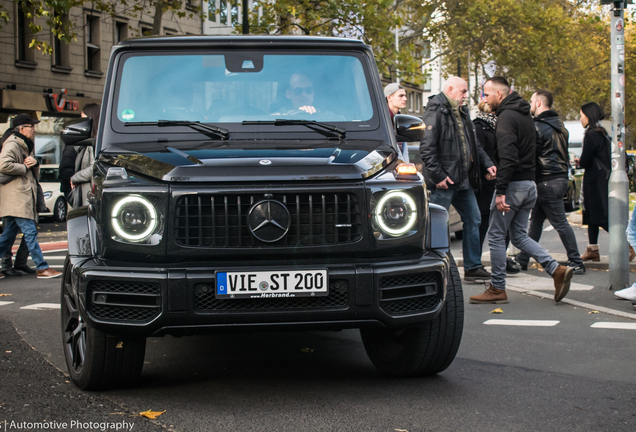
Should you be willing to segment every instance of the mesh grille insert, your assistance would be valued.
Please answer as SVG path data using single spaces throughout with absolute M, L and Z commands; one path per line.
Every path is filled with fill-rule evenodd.
M 148 322 L 157 317 L 161 312 L 161 307 L 140 307 L 124 305 L 124 306 L 119 305 L 97 304 L 92 302 L 92 292 L 111 293 L 146 294 L 161 296 L 161 289 L 159 283 L 154 283 L 131 281 L 94 280 L 89 283 L 88 290 L 88 297 L 89 301 L 88 306 L 90 312 L 95 318 L 106 321 L 119 322 L 128 322 L 141 323 Z M 161 304 L 160 298 L 157 304 Z
M 436 308 L 441 301 L 442 281 L 442 274 L 435 272 L 423 273 L 385 277 L 380 279 L 380 306 L 388 315 L 395 316 L 427 312 Z

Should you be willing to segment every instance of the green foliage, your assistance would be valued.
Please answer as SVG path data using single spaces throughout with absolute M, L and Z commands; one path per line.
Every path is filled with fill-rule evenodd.
M 595 101 L 609 110 L 610 71 L 609 28 L 609 18 L 607 13 L 584 2 L 575 3 L 568 0 L 473 0 L 469 2 L 458 2 L 444 12 L 443 25 L 437 25 L 446 37 L 439 41 L 445 51 L 446 70 L 456 75 L 457 57 L 466 65 L 466 56 L 470 49 L 472 67 L 483 76 L 489 63 L 496 65 L 496 74 L 508 77 L 518 92 L 528 99 L 536 89 L 546 89 L 552 92 L 555 98 L 555 109 L 569 119 L 575 119 L 583 102 Z

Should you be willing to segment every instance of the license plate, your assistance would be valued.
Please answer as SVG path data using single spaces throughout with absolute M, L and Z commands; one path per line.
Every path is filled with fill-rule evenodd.
M 216 297 L 228 299 L 253 298 L 311 297 L 328 295 L 328 277 L 327 270 L 297 270 L 295 271 L 283 271 L 269 272 L 265 271 L 253 272 L 216 272 Z

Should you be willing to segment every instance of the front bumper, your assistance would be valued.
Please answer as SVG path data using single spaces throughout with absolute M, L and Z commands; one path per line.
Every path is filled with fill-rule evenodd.
M 301 329 L 338 329 L 371 326 L 398 327 L 414 325 L 433 319 L 439 314 L 444 303 L 450 265 L 449 257 L 431 253 L 395 260 L 366 260 L 353 259 L 349 262 L 335 262 L 327 264 L 313 260 L 281 262 L 233 263 L 231 268 L 224 264 L 222 268 L 178 265 L 159 268 L 115 265 L 92 260 L 74 263 L 73 274 L 82 315 L 91 325 L 110 333 L 123 333 L 150 336 L 192 334 L 217 330 L 282 328 Z M 214 294 L 215 270 L 232 271 L 268 271 L 327 267 L 329 279 L 329 295 L 325 297 L 277 298 L 257 299 L 217 299 Z

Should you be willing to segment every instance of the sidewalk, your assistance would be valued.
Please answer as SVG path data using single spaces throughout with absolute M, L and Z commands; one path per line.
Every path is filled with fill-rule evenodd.
M 595 270 L 609 270 L 609 255 L 601 255 L 601 258 L 599 262 L 587 261 L 584 262 L 586 269 Z M 561 253 L 562 254 L 555 253 L 550 255 L 562 265 L 566 265 L 568 260 L 567 254 Z M 490 252 L 484 252 L 482 255 L 482 265 L 487 267 L 491 265 L 490 256 Z M 454 257 L 458 267 L 463 266 L 463 257 L 461 254 L 461 247 L 460 249 L 459 256 L 454 256 L 457 252 L 453 250 Z M 630 272 L 636 272 L 636 259 L 629 264 L 630 268 Z M 530 258 L 529 266 L 535 263 L 534 259 Z

